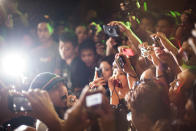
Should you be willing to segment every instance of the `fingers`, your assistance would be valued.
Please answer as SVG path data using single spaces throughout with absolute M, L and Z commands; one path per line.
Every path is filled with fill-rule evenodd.
M 114 26 L 118 26 L 121 32 L 125 32 L 127 28 L 126 25 L 125 26 L 122 22 L 118 21 L 113 21 L 111 22 L 107 25 Z

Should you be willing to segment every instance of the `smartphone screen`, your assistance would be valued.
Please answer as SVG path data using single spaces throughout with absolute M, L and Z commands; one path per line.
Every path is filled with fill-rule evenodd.
M 31 105 L 27 98 L 26 98 L 23 96 L 12 96 L 11 102 L 10 105 L 12 107 L 10 107 L 12 111 L 17 112 L 25 112 L 33 110 L 32 109 Z
M 91 107 L 99 105 L 103 104 L 102 103 L 102 94 L 101 93 L 98 93 L 94 94 L 86 96 L 86 107 Z

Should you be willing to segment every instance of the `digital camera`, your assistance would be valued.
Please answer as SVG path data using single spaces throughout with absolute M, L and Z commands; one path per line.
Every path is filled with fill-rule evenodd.
M 103 27 L 105 34 L 106 34 L 111 37 L 119 37 L 119 27 L 117 26 L 103 25 Z

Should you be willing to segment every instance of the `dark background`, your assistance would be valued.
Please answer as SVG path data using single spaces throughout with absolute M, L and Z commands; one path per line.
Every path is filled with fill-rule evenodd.
M 89 9 L 93 9 L 97 11 L 99 18 L 103 20 L 110 16 L 111 14 L 120 10 L 119 5 L 119 3 L 123 1 L 124 0 L 18 0 L 21 9 L 33 16 L 34 15 L 41 15 L 48 14 L 53 18 L 51 19 L 64 20 L 68 20 L 72 19 L 70 17 L 74 18 L 72 17 L 79 19 L 77 20 L 83 19 L 86 15 L 86 14 Z M 148 9 L 156 11 L 163 11 L 170 10 L 183 11 L 183 10 L 188 8 L 192 8 L 195 10 L 196 6 L 195 2 L 196 0 L 146 0 L 148 3 Z

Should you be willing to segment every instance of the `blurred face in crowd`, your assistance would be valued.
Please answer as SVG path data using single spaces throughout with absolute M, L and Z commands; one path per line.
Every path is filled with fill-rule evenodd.
M 170 90 L 169 94 L 170 96 L 170 100 L 178 105 L 178 104 L 182 105 L 181 104 L 185 105 L 185 104 L 188 94 L 190 94 L 190 88 L 194 87 L 193 86 L 193 84 L 196 79 L 196 75 L 192 72 L 186 69 L 187 70 L 184 70 L 180 73 L 178 74 L 177 79 L 176 79 L 172 82 L 170 84 Z M 178 95 L 174 95 L 175 92 Z M 179 93 L 177 92 L 178 90 L 179 92 Z
M 90 67 L 94 66 L 95 62 L 95 54 L 93 50 L 89 49 L 83 49 L 81 52 L 80 56 L 82 60 L 86 65 L 86 66 Z
M 50 40 L 51 36 L 51 32 L 50 34 L 48 27 L 48 23 L 44 22 L 40 23 L 39 23 L 37 27 L 37 34 L 40 41 L 40 42 L 45 43 L 46 43 Z
M 141 24 L 140 22 L 139 28 L 143 30 L 153 32 L 154 30 L 153 26 L 155 26 L 151 23 L 153 23 L 150 19 L 144 18 L 141 20 Z
M 76 34 L 78 38 L 78 42 L 79 44 L 83 42 L 83 41 L 87 39 L 87 29 L 83 26 L 78 26 L 75 31 Z
M 99 67 L 102 69 L 103 78 L 107 81 L 108 81 L 108 80 L 112 75 L 112 66 L 106 61 L 102 61 L 104 62 L 101 62 Z
M 5 0 L 6 3 L 5 4 L 7 8 L 11 11 L 13 11 L 13 13 L 17 13 L 15 12 L 18 8 L 18 4 L 16 0 Z
M 65 27 L 63 25 L 59 25 L 57 28 L 57 35 L 59 36 L 65 31 Z
M 64 108 L 66 107 L 67 100 L 68 94 L 67 89 L 63 82 L 60 82 L 56 84 L 52 89 L 48 91 L 50 97 L 52 101 L 55 106 L 55 107 Z
M 194 66 L 195 64 L 196 66 L 196 62 L 195 59 L 196 61 L 196 56 L 194 52 L 192 47 L 187 43 L 189 42 L 185 42 L 182 44 L 182 48 L 180 48 L 179 53 L 183 55 L 184 62 L 188 65 Z
M 59 44 L 59 52 L 62 59 L 65 60 L 71 58 L 72 58 L 73 54 L 75 53 L 75 49 L 71 42 L 66 42 L 60 41 Z
M 156 28 L 156 32 L 162 32 L 163 33 L 169 38 L 172 32 L 172 28 L 167 20 L 159 20 L 157 23 Z

